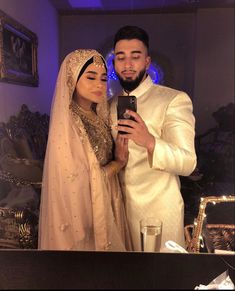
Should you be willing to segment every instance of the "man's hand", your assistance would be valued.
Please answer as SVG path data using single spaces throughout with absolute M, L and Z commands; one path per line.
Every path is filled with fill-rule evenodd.
M 147 149 L 150 154 L 152 154 L 154 149 L 155 143 L 155 139 L 153 135 L 149 133 L 148 129 L 145 123 L 138 113 L 134 112 L 130 110 L 126 110 L 126 114 L 127 113 L 135 119 L 135 121 L 127 119 L 124 119 L 118 120 L 118 124 L 117 129 L 119 131 L 124 131 L 128 134 L 121 134 L 120 136 L 124 138 L 125 139 L 129 139 L 133 140 L 136 144 L 143 147 Z M 127 127 L 124 125 L 127 125 L 131 127 Z

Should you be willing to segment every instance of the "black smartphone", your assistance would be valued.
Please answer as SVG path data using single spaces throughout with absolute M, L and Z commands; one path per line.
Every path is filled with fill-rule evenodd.
M 126 112 L 127 109 L 131 110 L 135 112 L 137 112 L 137 101 L 136 97 L 132 95 L 127 95 L 129 96 L 118 96 L 117 111 L 117 118 L 120 119 L 127 119 L 134 120 L 134 118 L 128 114 Z M 122 134 L 126 134 L 126 132 L 122 131 L 119 132 Z

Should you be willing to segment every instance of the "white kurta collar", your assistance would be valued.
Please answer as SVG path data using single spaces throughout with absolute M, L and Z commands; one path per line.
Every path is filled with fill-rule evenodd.
M 132 95 L 136 96 L 137 98 L 146 92 L 153 84 L 153 82 L 150 76 L 146 76 L 148 77 L 134 90 L 129 93 L 129 95 Z M 128 95 L 125 91 L 123 91 L 123 95 Z

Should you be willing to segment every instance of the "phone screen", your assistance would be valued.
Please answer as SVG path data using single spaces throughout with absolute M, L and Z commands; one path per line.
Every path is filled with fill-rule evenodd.
M 129 119 L 134 120 L 134 118 L 128 114 L 126 112 L 127 109 L 131 110 L 135 112 L 137 112 L 137 101 L 135 96 L 131 95 L 132 96 L 128 95 L 130 96 L 118 96 L 117 113 L 117 118 L 120 119 Z M 121 131 L 120 133 L 125 134 L 126 132 Z

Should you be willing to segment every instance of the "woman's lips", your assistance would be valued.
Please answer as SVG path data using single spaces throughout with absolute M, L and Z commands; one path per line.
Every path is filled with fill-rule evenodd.
M 97 96 L 102 96 L 102 92 L 100 91 L 93 91 L 92 93 Z

